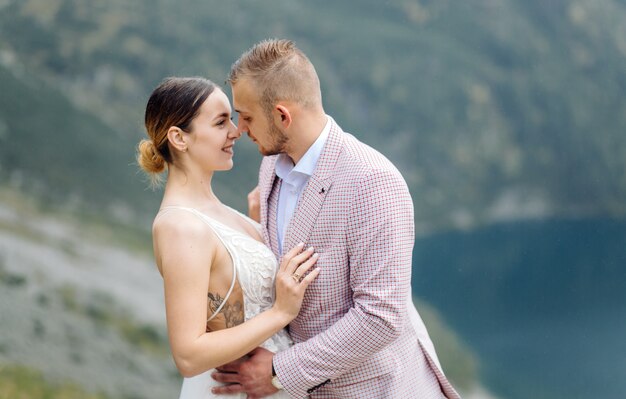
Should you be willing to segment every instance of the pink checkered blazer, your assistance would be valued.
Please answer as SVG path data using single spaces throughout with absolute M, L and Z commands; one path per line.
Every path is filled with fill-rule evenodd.
M 459 397 L 442 372 L 433 345 L 419 316 L 412 305 L 410 287 L 412 250 L 414 242 L 413 204 L 406 183 L 396 168 L 381 154 L 340 129 L 333 120 L 331 130 L 315 171 L 304 190 L 286 232 L 283 248 L 289 250 L 301 241 L 313 247 L 320 255 L 317 265 L 322 272 L 307 290 L 299 316 L 288 326 L 295 346 L 274 356 L 274 365 L 278 376 L 286 391 L 294 398 L 455 398 Z M 276 208 L 280 181 L 275 174 L 276 156 L 264 158 L 260 170 L 261 220 L 264 238 L 278 257 L 276 226 Z

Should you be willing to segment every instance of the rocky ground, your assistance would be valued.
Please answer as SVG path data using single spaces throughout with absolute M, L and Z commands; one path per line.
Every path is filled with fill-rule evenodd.
M 148 252 L 142 253 L 92 239 L 87 226 L 67 222 L 58 218 L 0 202 L 0 363 L 22 365 L 41 371 L 51 381 L 74 382 L 94 392 L 102 391 L 115 398 L 175 398 L 181 381 L 168 353 L 165 330 L 161 279 Z

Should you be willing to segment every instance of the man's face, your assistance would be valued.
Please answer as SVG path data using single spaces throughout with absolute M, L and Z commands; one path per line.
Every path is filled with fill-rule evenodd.
M 246 78 L 240 80 L 232 86 L 233 100 L 234 107 L 239 116 L 238 119 L 238 129 L 241 133 L 246 132 L 252 141 L 256 143 L 261 154 L 265 156 L 273 155 L 285 152 L 285 148 L 288 138 L 285 134 L 264 111 L 260 102 L 260 94 L 254 90 L 254 85 Z

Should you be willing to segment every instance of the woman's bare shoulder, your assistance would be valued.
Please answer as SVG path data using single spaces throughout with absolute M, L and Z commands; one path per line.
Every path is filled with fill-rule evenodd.
M 218 238 L 208 224 L 202 220 L 199 216 L 189 212 L 181 211 L 172 211 L 159 216 L 154 220 L 152 228 L 154 249 L 157 262 L 160 266 L 159 269 L 168 261 L 179 261 L 184 259 L 189 262 L 208 258 L 213 259 L 217 250 Z
M 152 229 L 153 235 L 181 235 L 187 237 L 211 232 L 211 230 L 207 224 L 196 214 L 183 210 L 173 210 L 157 215 L 153 222 Z

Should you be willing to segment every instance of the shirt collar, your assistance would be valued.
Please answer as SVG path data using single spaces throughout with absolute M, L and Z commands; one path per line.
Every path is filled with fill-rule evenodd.
M 330 117 L 327 116 L 327 122 L 321 133 L 315 141 L 295 166 L 294 166 L 290 157 L 286 154 L 282 153 L 278 155 L 276 163 L 276 175 L 282 179 L 289 182 L 294 180 L 297 177 L 293 174 L 305 175 L 307 177 L 312 176 L 315 170 L 318 161 L 328 137 L 330 131 L 331 123 Z

